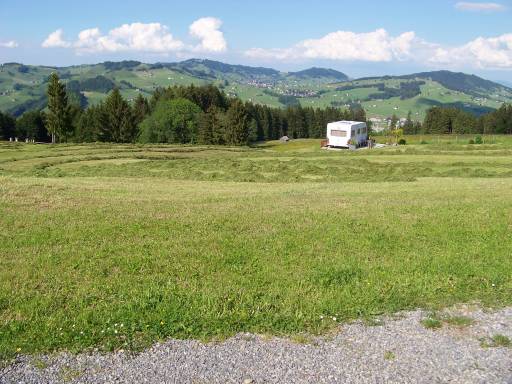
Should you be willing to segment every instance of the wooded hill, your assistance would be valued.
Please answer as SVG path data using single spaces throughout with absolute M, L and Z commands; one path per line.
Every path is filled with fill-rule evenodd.
M 283 107 L 300 104 L 305 107 L 323 108 L 327 107 L 346 108 L 359 105 L 365 109 L 367 116 L 385 118 L 395 114 L 399 117 L 406 117 L 410 111 L 414 120 L 423 120 L 427 110 L 434 106 L 455 107 L 479 115 L 498 108 L 505 102 L 512 102 L 512 89 L 476 76 L 446 71 L 427 72 L 401 76 L 386 76 L 350 80 L 346 74 L 330 69 L 312 68 L 296 72 L 281 72 L 270 68 L 235 65 L 209 60 L 190 59 L 182 62 L 147 64 L 136 61 L 106 62 L 98 64 L 63 67 L 31 66 L 14 63 L 7 63 L 0 66 L 0 110 L 18 116 L 25 111 L 44 108 L 47 102 L 45 92 L 49 75 L 55 70 L 66 84 L 72 98 L 83 107 L 96 104 L 105 98 L 116 86 L 130 103 L 140 94 L 148 98 L 157 88 L 175 85 L 198 85 L 213 84 L 220 87 L 229 96 L 273 107 Z

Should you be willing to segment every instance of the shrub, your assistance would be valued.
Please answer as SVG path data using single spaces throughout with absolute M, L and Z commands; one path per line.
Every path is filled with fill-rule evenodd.
M 468 144 L 472 145 L 476 143 L 475 142 L 473 139 L 470 139 L 468 142 Z
M 399 145 L 406 145 L 406 140 L 403 138 L 401 138 L 398 142 Z
M 475 137 L 475 144 L 482 144 L 483 142 L 482 137 L 479 135 Z
M 428 144 L 428 142 L 424 140 L 423 140 L 419 143 L 423 145 L 425 144 Z

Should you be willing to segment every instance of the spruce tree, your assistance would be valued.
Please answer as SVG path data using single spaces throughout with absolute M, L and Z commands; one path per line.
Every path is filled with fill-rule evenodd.
M 258 140 L 258 124 L 256 119 L 254 118 L 252 118 L 249 124 L 248 131 L 248 141 L 251 143 L 257 142 Z
M 3 114 L 0 110 L 0 139 L 4 139 L 7 140 L 15 134 L 15 119 L 9 115 L 7 114 Z
M 235 99 L 232 103 L 227 112 L 226 116 L 227 120 L 226 135 L 226 143 L 229 145 L 242 145 L 247 144 L 248 140 L 249 117 L 242 102 L 238 99 Z
M 107 141 L 116 142 L 132 142 L 136 136 L 136 129 L 130 106 L 120 93 L 119 89 L 115 88 L 109 95 L 105 101 L 105 110 L 107 119 L 107 123 L 103 130 L 103 139 Z
M 212 113 L 201 113 L 199 117 L 198 124 L 198 136 L 197 140 L 198 144 L 207 144 L 205 145 L 213 144 L 213 134 L 212 130 L 213 120 L 215 118 Z
M 406 122 L 405 122 L 403 127 L 405 135 L 406 134 L 414 134 L 414 124 L 412 120 L 412 113 L 410 110 L 407 115 L 407 117 Z
M 55 143 L 57 138 L 61 141 L 68 134 L 71 129 L 71 125 L 69 113 L 68 100 L 65 85 L 61 83 L 57 74 L 54 71 L 50 76 L 47 92 L 48 98 L 47 129 L 51 136 L 52 143 Z
M 213 106 L 209 109 L 209 113 L 211 117 L 212 137 L 213 144 L 222 145 L 226 144 L 225 137 L 226 130 L 227 124 L 227 116 L 225 112 L 221 109 Z
M 139 125 L 149 113 L 150 111 L 149 103 L 147 99 L 141 94 L 139 93 L 136 99 L 135 100 L 133 107 L 133 113 L 134 121 L 136 125 Z

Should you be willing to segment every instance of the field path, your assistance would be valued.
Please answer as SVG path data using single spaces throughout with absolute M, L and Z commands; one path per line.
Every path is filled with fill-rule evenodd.
M 469 326 L 457 326 L 441 321 L 442 327 L 428 330 L 421 322 L 428 314 L 421 311 L 407 312 L 366 325 L 362 322 L 343 325 L 331 336 L 315 339 L 292 340 L 240 334 L 223 342 L 205 344 L 189 340 L 172 340 L 156 345 L 140 354 L 132 355 L 122 351 L 109 354 L 85 354 L 73 355 L 65 353 L 48 356 L 20 356 L 16 362 L 0 371 L 0 382 L 7 383 L 239 383 L 512 383 L 512 347 L 506 343 L 512 336 L 512 307 L 489 313 L 469 306 L 450 310 L 450 316 L 458 315 L 473 321 Z M 491 339 L 499 335 L 505 342 L 498 346 Z

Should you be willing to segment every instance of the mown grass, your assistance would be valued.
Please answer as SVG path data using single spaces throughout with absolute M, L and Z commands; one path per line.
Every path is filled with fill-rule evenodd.
M 512 223 L 511 147 L 505 144 L 488 145 L 486 149 L 442 148 L 426 145 L 375 151 L 335 152 L 317 150 L 318 141 L 298 141 L 287 151 L 273 143 L 253 148 L 214 148 L 159 146 L 72 145 L 44 146 L 2 144 L 0 148 L 0 353 L 4 359 L 14 354 L 95 348 L 106 350 L 117 348 L 139 349 L 166 337 L 210 339 L 226 337 L 240 331 L 286 335 L 320 334 L 341 321 L 420 307 L 434 309 L 461 302 L 476 301 L 492 306 L 512 303 L 512 238 L 509 234 Z

